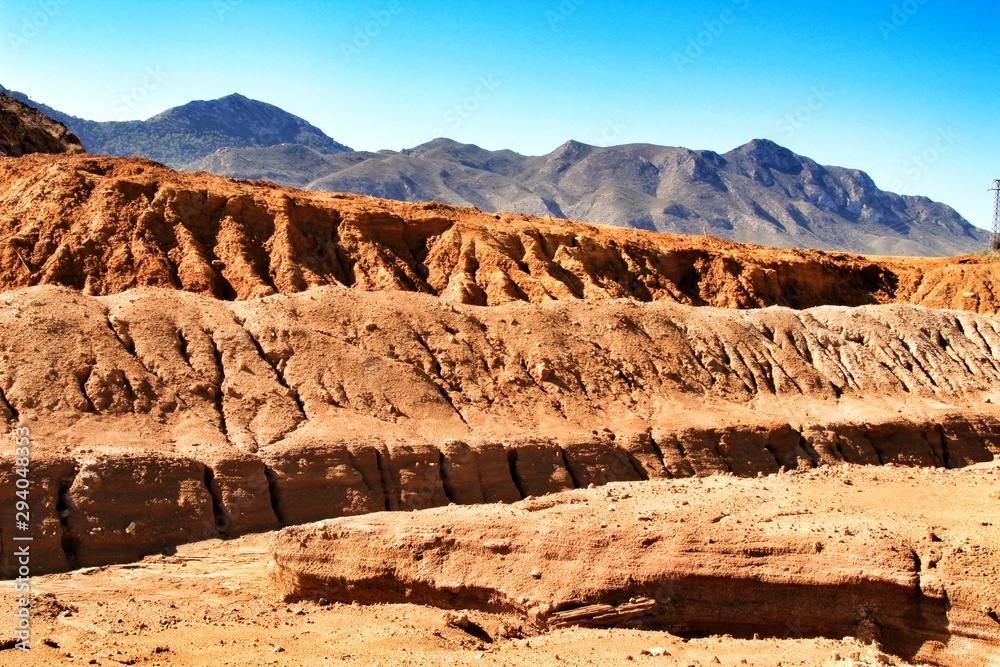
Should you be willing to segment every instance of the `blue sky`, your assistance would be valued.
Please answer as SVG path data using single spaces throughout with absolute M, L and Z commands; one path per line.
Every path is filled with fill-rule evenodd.
M 99 121 L 146 117 L 193 99 L 210 99 L 237 92 L 278 105 L 310 121 L 338 140 L 358 149 L 402 149 L 441 135 L 493 149 L 510 148 L 526 154 L 545 154 L 570 138 L 601 145 L 642 142 L 726 151 L 755 138 L 770 138 L 821 163 L 865 169 L 884 189 L 928 196 L 954 206 L 974 224 L 988 226 L 992 215 L 991 180 L 1000 177 L 1000 135 L 996 123 L 1000 100 L 999 3 L 934 0 L 819 0 L 809 3 L 786 0 L 641 1 L 555 0 L 477 3 L 465 1 L 373 0 L 368 2 L 229 0 L 116 1 L 104 0 L 8 0 L 0 4 L 0 83 L 64 111 Z

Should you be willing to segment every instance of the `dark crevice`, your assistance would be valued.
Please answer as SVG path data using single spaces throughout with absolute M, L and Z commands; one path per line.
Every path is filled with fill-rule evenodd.
M 214 483 L 214 472 L 211 467 L 204 465 L 204 482 L 206 489 L 212 499 L 212 503 L 215 526 L 222 536 L 229 537 L 228 529 L 229 525 L 229 521 L 224 511 L 224 504 L 218 488 Z
M 886 462 L 883 454 L 876 445 L 875 440 L 873 440 L 870 433 L 865 433 L 864 435 L 865 439 L 867 439 L 876 455 L 880 465 L 884 466 Z
M 88 406 L 87 411 L 93 413 L 97 413 L 98 411 L 87 391 L 86 386 L 94 372 L 94 367 L 90 365 L 82 377 L 78 377 L 78 381 L 79 389 Z
M 809 459 L 813 468 L 817 468 L 820 466 L 821 460 L 818 454 L 813 447 L 801 433 L 799 435 L 799 447 L 805 452 Z
M 649 481 L 650 477 L 644 467 L 638 459 L 630 453 L 624 452 L 627 457 L 629 463 L 641 481 Z
M 179 347 L 179 351 L 186 364 L 191 368 L 191 359 L 188 341 L 181 330 L 177 330 L 177 335 Z
M 443 384 L 444 380 L 441 374 L 442 367 L 436 355 L 430 347 L 423 335 L 422 335 L 415 330 L 411 329 L 416 341 L 428 354 L 431 358 L 432 367 L 435 375 Z M 450 406 L 464 424 L 469 425 L 464 416 L 455 403 L 448 390 L 437 382 L 435 382 L 433 377 L 428 376 L 428 379 L 434 386 L 442 397 Z M 423 375 L 427 375 L 425 371 Z
M 392 511 L 391 495 L 390 472 L 387 457 L 380 451 L 376 450 L 375 454 L 384 499 L 385 511 Z
M 435 375 L 440 377 L 442 368 L 437 356 L 430 347 L 423 335 L 422 335 L 415 330 L 411 330 L 416 340 L 424 349 L 431 358 Z
M 846 462 L 847 459 L 844 453 L 843 444 L 839 436 L 834 435 L 834 444 L 837 451 L 840 456 L 841 460 Z
M 132 357 L 133 357 L 146 373 L 161 380 L 166 384 L 170 384 L 158 375 L 152 371 L 148 365 L 138 356 L 134 341 L 128 333 L 128 323 L 124 323 L 119 326 L 126 332 L 123 334 L 109 316 L 106 320 L 107 326 L 123 349 Z
M 354 269 L 355 264 L 343 249 L 338 244 L 335 249 L 335 258 L 342 268 L 344 281 L 345 286 L 353 288 L 356 283 L 356 275 Z
M 666 461 L 661 448 L 654 438 L 650 435 L 650 440 L 651 446 L 655 454 L 661 463 L 662 466 L 667 475 L 672 478 L 673 476 L 668 468 L 667 469 Z M 683 451 L 681 453 L 683 457 Z
M 940 437 L 941 445 L 941 451 L 944 467 L 951 470 L 953 467 L 951 460 L 947 435 L 946 434 L 942 425 L 938 424 L 936 427 Z
M 960 317 L 955 317 L 953 322 L 958 330 L 963 337 L 969 338 L 964 325 Z
M 582 488 L 581 484 L 577 479 L 572 470 L 569 464 L 565 449 L 560 447 L 559 451 L 562 463 L 567 471 L 573 484 L 573 488 L 576 489 Z
M 245 326 L 243 322 L 239 322 L 262 360 L 270 366 L 274 372 L 278 383 L 286 390 L 289 397 L 293 399 L 302 418 L 300 422 L 307 418 L 303 402 L 299 393 L 288 382 L 283 372 L 279 363 L 272 361 L 270 357 L 266 354 L 260 342 Z
M 224 393 L 223 386 L 225 379 L 225 375 L 221 352 L 212 335 L 207 332 L 205 332 L 211 346 L 216 365 L 219 378 L 219 382 L 215 396 L 215 407 L 220 419 L 220 428 L 223 435 L 230 441 L 229 432 L 223 404 Z
M 509 468 L 512 480 L 521 498 L 524 499 L 527 495 L 524 490 L 522 482 L 517 472 L 517 463 L 518 453 L 516 449 L 511 449 L 507 452 Z
M 446 458 L 443 451 L 439 451 L 439 473 L 441 480 L 443 490 L 450 503 L 458 504 L 455 499 L 455 496 L 445 473 Z
M 464 424 L 469 425 L 464 416 L 455 404 L 449 392 L 443 387 L 435 383 L 434 384 L 440 394 L 451 407 L 462 422 Z
M 107 326 L 112 333 L 121 345 L 131 356 L 135 357 L 136 354 L 134 342 L 130 338 L 127 340 L 114 325 L 113 322 L 109 316 L 106 320 Z
M 771 455 L 773 457 L 779 468 L 778 470 L 787 469 L 787 462 L 782 461 L 776 449 L 772 445 L 765 443 L 764 447 Z
M 368 467 L 359 460 L 355 450 L 351 448 L 347 448 L 347 453 L 350 464 L 362 477 L 362 479 L 370 493 L 377 493 L 382 489 L 381 481 L 378 482 L 377 488 L 373 488 L 372 481 L 369 476 L 365 475 L 364 470 Z
M 69 519 L 71 510 L 68 503 L 68 493 L 75 480 L 76 473 L 74 472 L 73 477 L 60 479 L 56 506 L 62 532 L 60 546 L 72 570 L 75 566 L 77 559 L 77 541 L 70 530 Z
M 676 441 L 676 446 L 681 457 L 685 459 L 685 460 L 689 460 L 687 455 L 685 446 L 684 446 L 682 441 L 678 438 Z M 662 457 L 662 451 L 661 454 Z
M 129 402 L 134 404 L 137 398 L 137 394 L 136 394 L 132 385 L 126 373 L 122 370 L 122 380 L 126 393 Z
M 267 480 L 270 503 L 274 514 L 278 520 L 279 524 L 283 527 L 288 525 L 283 519 L 279 507 L 279 496 L 280 492 L 277 485 L 277 481 L 278 477 L 276 473 L 272 468 L 265 466 L 265 476 Z
M 8 399 L 4 390 L 0 387 L 0 407 L 7 409 L 5 410 L 11 414 L 11 421 L 14 423 L 20 423 L 20 413 Z

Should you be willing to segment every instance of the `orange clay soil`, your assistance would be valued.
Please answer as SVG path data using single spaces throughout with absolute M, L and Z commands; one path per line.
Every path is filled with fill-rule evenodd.
M 945 259 L 884 258 L 744 245 L 711 238 L 679 236 L 507 214 L 489 215 L 475 210 L 435 204 L 408 204 L 363 196 L 304 192 L 264 183 L 177 172 L 147 160 L 85 156 L 33 156 L 0 159 L 0 287 L 9 288 L 42 284 L 66 285 L 100 296 L 139 286 L 172 287 L 225 299 L 246 299 L 278 293 L 295 293 L 313 286 L 340 284 L 363 290 L 405 290 L 435 294 L 450 302 L 482 305 L 521 301 L 628 298 L 738 308 L 784 305 L 795 307 L 904 303 L 996 313 L 1000 263 L 973 257 Z
M 648 660 L 639 651 L 663 644 L 676 663 L 871 664 L 880 657 L 868 642 L 913 661 L 996 667 L 995 533 L 996 473 L 979 469 L 1000 457 L 1000 331 L 994 294 L 999 265 L 986 259 L 879 258 L 773 248 L 346 195 L 317 194 L 166 169 L 150 161 L 83 156 L 31 156 L 0 161 L 0 421 L 31 428 L 32 572 L 36 575 L 118 563 L 139 564 L 44 577 L 34 612 L 40 637 L 53 637 L 29 660 L 176 664 L 323 664 L 347 655 L 366 663 L 445 663 L 475 659 L 524 664 Z M 0 444 L 0 578 L 17 576 L 16 474 L 13 439 Z M 263 537 L 239 537 L 322 520 L 329 523 L 282 532 L 275 545 L 277 589 L 268 588 Z M 278 596 L 404 605 L 368 608 L 275 605 Z M 444 628 L 437 611 L 410 604 L 470 607 L 475 626 Z M 685 643 L 662 632 L 737 636 Z
M 782 308 L 740 311 L 656 303 L 578 301 L 481 307 L 452 305 L 427 295 L 324 288 L 252 301 L 226 302 L 180 291 L 145 288 L 99 299 L 46 285 L 0 295 L 0 414 L 32 428 L 37 572 L 134 560 L 167 547 L 222 534 L 231 536 L 336 516 L 447 505 L 505 502 L 595 484 L 733 473 L 742 476 L 847 463 L 958 468 L 993 459 L 1000 451 L 1000 370 L 992 350 L 1000 350 L 1000 334 L 993 316 L 908 306 L 824 307 L 801 312 Z M 0 564 L 4 575 L 15 571 L 14 442 L 6 439 L 0 477 Z

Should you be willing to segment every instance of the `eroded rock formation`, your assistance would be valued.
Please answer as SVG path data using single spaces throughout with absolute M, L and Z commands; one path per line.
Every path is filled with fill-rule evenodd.
M 1000 649 L 1000 626 L 994 608 L 998 594 L 996 530 L 987 519 L 996 503 L 997 469 L 918 475 L 916 484 L 902 476 L 841 467 L 759 480 L 737 480 L 727 477 L 666 483 L 617 484 L 604 490 L 575 491 L 506 507 L 447 508 L 403 517 L 387 514 L 321 522 L 282 530 L 273 546 L 275 581 L 288 600 L 317 599 L 346 602 L 428 604 L 446 608 L 518 613 L 534 625 L 547 628 L 631 626 L 689 636 L 733 634 L 738 637 L 859 637 L 909 661 L 964 667 L 977 667 Z M 962 507 L 942 508 L 937 500 L 948 495 Z
M 712 238 L 676 236 L 517 215 L 493 214 L 438 204 L 408 204 L 352 195 L 308 193 L 262 183 L 175 172 L 147 160 L 82 156 L 34 157 L 0 160 L 0 288 L 47 284 L 64 285 L 102 296 L 141 286 L 176 288 L 229 300 L 295 293 L 317 286 L 342 285 L 361 290 L 407 290 L 436 295 L 453 304 L 492 305 L 521 301 L 629 299 L 736 308 L 781 305 L 799 309 L 827 305 L 854 306 L 898 302 L 996 313 L 1000 264 L 981 258 L 943 259 L 879 259 L 845 254 L 748 246 Z
M 1000 370 L 993 351 L 1000 349 L 1000 335 L 991 316 L 906 306 L 735 311 L 660 303 L 566 301 L 542 306 L 519 303 L 489 308 L 450 304 L 428 295 L 323 288 L 254 301 L 228 302 L 175 290 L 144 289 L 96 299 L 65 288 L 38 287 L 4 293 L 0 301 L 0 409 L 5 419 L 31 427 L 41 522 L 39 567 L 48 569 L 133 559 L 189 540 L 257 531 L 332 517 L 460 504 L 497 503 L 611 482 L 731 474 L 748 477 L 845 463 L 959 468 L 1000 455 Z M 0 526 L 5 576 L 11 572 L 13 513 Z

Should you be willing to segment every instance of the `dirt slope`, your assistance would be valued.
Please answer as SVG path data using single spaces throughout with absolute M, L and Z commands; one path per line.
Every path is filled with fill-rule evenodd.
M 0 161 L 0 288 L 57 283 L 102 296 L 141 286 L 171 287 L 225 299 L 249 299 L 278 293 L 291 294 L 316 286 L 339 284 L 362 290 L 406 290 L 438 295 L 448 302 L 491 306 L 514 301 L 633 299 L 738 308 L 786 305 L 796 308 L 902 302 L 996 313 L 1000 265 L 982 259 L 878 259 L 844 254 L 747 246 L 705 237 L 683 237 L 514 215 L 495 215 L 437 204 L 406 204 L 360 196 L 308 193 L 255 182 L 237 181 L 201 174 L 182 174 L 141 159 L 40 156 Z
M 232 540 L 212 540 L 179 547 L 176 554 L 152 556 L 140 562 L 35 578 L 36 604 L 32 610 L 35 647 L 28 655 L 0 649 L 0 655 L 21 665 L 44 667 L 59 664 L 202 666 L 206 665 L 289 666 L 340 664 L 366 666 L 484 666 L 503 667 L 641 665 L 799 667 L 904 667 L 907 663 L 858 638 L 805 638 L 792 627 L 777 636 L 756 640 L 717 635 L 701 638 L 680 637 L 662 631 L 631 628 L 588 628 L 570 626 L 541 633 L 518 614 L 469 611 L 470 625 L 465 629 L 448 626 L 439 607 L 408 604 L 356 605 L 314 602 L 284 603 L 269 582 L 269 535 L 255 535 Z M 13 595 L 0 596 L 0 615 L 7 617 L 15 611 Z M 663 657 L 645 654 L 656 647 L 664 650 Z
M 61 124 L 47 117 L 37 110 L 0 91 L 0 156 L 19 156 L 36 153 L 58 154 L 63 153 L 83 153 L 84 149 L 77 137 Z
M 234 535 L 329 517 L 444 505 L 507 502 L 592 484 L 734 472 L 741 476 L 841 463 L 961 467 L 1000 455 L 1000 334 L 993 316 L 908 306 L 825 307 L 802 311 L 779 308 L 743 311 L 628 301 L 593 303 L 578 301 L 481 307 L 449 304 L 428 295 L 329 287 L 254 301 L 226 302 L 176 290 L 142 289 L 99 299 L 49 285 L 10 292 L 0 297 L 0 414 L 32 428 L 41 522 L 35 564 L 41 571 L 132 560 L 172 545 L 222 534 Z M 13 568 L 13 512 L 0 523 L 0 557 L 5 573 Z

